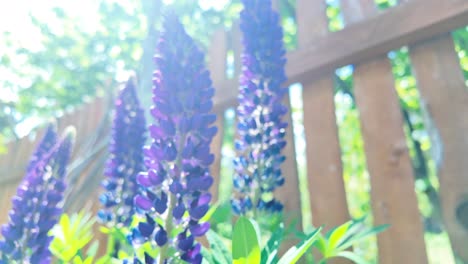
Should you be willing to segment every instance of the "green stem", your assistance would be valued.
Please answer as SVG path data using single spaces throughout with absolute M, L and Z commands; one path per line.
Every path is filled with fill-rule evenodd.
M 171 193 L 169 197 L 169 202 L 170 204 L 168 209 L 166 210 L 169 210 L 168 213 L 165 223 L 165 227 L 164 227 L 167 233 L 168 238 L 169 238 L 172 232 L 173 224 L 173 212 L 172 212 L 175 207 L 176 203 L 176 199 L 177 197 L 173 194 Z M 169 242 L 168 242 L 160 249 L 159 259 L 158 263 L 160 264 L 164 264 L 164 262 L 166 258 L 168 252 Z
M 113 235 L 111 234 L 112 235 L 108 236 L 107 251 L 107 255 L 111 257 L 112 257 L 114 248 L 115 240 Z M 113 230 L 112 231 L 113 233 Z
M 165 225 L 164 227 L 166 231 L 168 238 L 169 239 L 171 235 L 173 227 L 173 209 L 175 208 L 177 201 L 177 196 L 170 192 L 170 194 L 168 198 L 169 200 L 168 214 L 165 221 Z M 178 147 L 177 158 L 175 162 L 175 166 L 177 166 L 177 168 L 181 168 L 182 154 L 183 149 L 186 141 L 187 134 L 183 134 L 179 142 Z M 164 264 L 168 251 L 169 247 L 169 240 L 160 250 L 158 263 L 160 264 Z M 179 175 L 172 175 L 174 178 Z

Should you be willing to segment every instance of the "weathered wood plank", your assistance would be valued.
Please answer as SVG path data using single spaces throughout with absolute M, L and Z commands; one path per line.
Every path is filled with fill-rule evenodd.
M 210 191 L 212 195 L 212 201 L 214 202 L 218 201 L 219 195 L 219 187 L 221 180 L 220 176 L 221 168 L 222 147 L 224 134 L 224 112 L 217 114 L 217 119 L 214 125 L 218 128 L 218 131 L 211 143 L 211 152 L 215 155 L 215 159 L 213 163 L 210 168 L 212 177 L 213 177 L 214 181 Z
M 227 68 L 228 36 L 224 29 L 220 29 L 214 33 L 209 50 L 209 67 L 213 81 L 216 83 L 227 79 L 226 70 Z M 211 150 L 215 155 L 215 160 L 210 169 L 214 180 L 214 182 L 210 190 L 213 196 L 213 202 L 217 201 L 219 197 L 219 193 L 221 157 L 221 153 L 224 131 L 224 109 L 216 109 L 217 117 L 215 124 L 218 128 L 218 132 L 213 139 L 211 146 Z M 215 86 L 216 92 L 216 96 L 225 92 L 228 87 L 221 87 Z M 237 90 L 237 87 L 231 87 L 232 90 Z
M 297 228 L 301 229 L 302 223 L 301 205 L 299 187 L 298 172 L 294 139 L 292 116 L 291 115 L 291 106 L 289 96 L 285 96 L 283 103 L 288 106 L 289 111 L 284 118 L 284 121 L 288 123 L 288 127 L 286 129 L 286 135 L 285 137 L 287 144 L 283 151 L 286 158 L 285 162 L 281 165 L 282 173 L 285 179 L 285 184 L 275 191 L 275 196 L 283 203 L 285 212 L 290 220 L 298 220 Z
M 8 222 L 9 218 L 8 213 L 11 208 L 11 200 L 16 193 L 17 188 L 16 184 L 14 185 L 4 185 L 0 186 L 0 212 L 2 212 L 0 215 L 0 226 Z M 2 235 L 0 232 L 0 237 L 2 237 Z
M 413 69 L 421 95 L 426 104 L 434 123 L 443 144 L 443 162 L 439 175 L 441 204 L 445 226 L 449 234 L 452 246 L 457 255 L 462 258 L 464 262 L 468 263 L 468 179 L 467 175 L 468 167 L 467 159 L 468 155 L 468 94 L 450 33 L 440 37 L 410 47 L 410 55 Z
M 215 83 L 217 82 L 226 80 L 226 67 L 227 45 L 227 39 L 226 32 L 222 29 L 221 29 L 214 32 L 209 50 L 208 65 L 212 78 Z M 217 88 L 221 89 L 223 87 L 215 86 Z M 217 93 L 217 97 L 221 93 Z
M 348 26 L 343 30 L 317 38 L 313 43 L 305 48 L 301 48 L 288 54 L 288 63 L 286 70 L 290 83 L 301 82 L 306 83 L 321 77 L 340 67 L 351 64 L 359 63 L 379 55 L 385 55 L 389 50 L 397 49 L 402 46 L 415 43 L 468 24 L 468 0 L 416 0 L 390 9 L 358 23 Z M 217 94 L 215 98 L 215 105 L 233 106 L 236 102 L 236 92 L 229 89 L 222 89 L 227 92 Z M 226 80 L 215 83 L 216 87 L 235 87 L 237 80 Z
M 234 54 L 234 77 L 233 79 L 237 81 L 242 69 L 241 56 L 242 50 L 241 33 L 239 25 L 239 24 L 238 20 L 237 22 L 233 23 L 233 25 L 230 32 L 230 42 L 231 46 L 230 47 L 232 50 Z
M 299 188 L 298 170 L 296 158 L 293 123 L 289 94 L 286 94 L 283 100 L 283 104 L 287 106 L 288 112 L 283 119 L 288 123 L 285 139 L 287 143 L 286 147 L 282 150 L 286 158 L 285 162 L 281 166 L 283 176 L 285 179 L 285 184 L 275 191 L 275 196 L 283 203 L 288 221 L 297 220 L 297 228 L 302 230 L 302 221 L 301 204 Z M 284 242 L 282 251 L 294 245 L 294 241 L 290 240 Z M 277 10 L 279 6 L 279 0 L 272 0 L 272 9 Z
M 385 57 L 381 59 L 361 65 L 355 69 L 355 95 L 360 114 L 361 124 L 368 167 L 371 178 L 371 192 L 373 213 L 376 225 L 387 224 L 392 225 L 389 229 L 378 236 L 379 263 L 427 263 L 423 232 L 423 227 L 414 190 L 414 178 L 403 129 L 403 124 L 397 96 L 391 74 L 391 67 Z
M 312 212 L 313 226 L 327 225 L 324 228 L 329 229 L 339 225 L 349 220 L 349 215 L 342 172 L 341 152 L 339 143 L 335 112 L 333 73 L 331 72 L 322 79 L 311 83 L 303 84 L 303 104 L 304 126 L 306 142 L 307 172 L 309 195 Z M 299 48 L 313 45 L 314 38 L 328 33 L 328 20 L 326 14 L 326 2 L 322 0 L 298 0 L 297 5 L 298 32 Z
M 378 236 L 378 243 L 379 263 L 385 264 L 398 263 L 427 263 L 427 258 L 424 241 L 424 231 L 414 189 L 414 177 L 403 128 L 403 123 L 398 96 L 396 92 L 390 63 L 386 57 L 382 56 L 370 61 L 356 65 L 354 73 L 355 89 L 355 98 L 359 111 L 368 169 L 370 174 L 372 205 L 375 225 L 388 224 L 392 225 L 389 229 Z M 353 5 L 348 4 L 354 0 L 341 0 L 344 20 L 354 22 L 363 20 L 366 15 L 371 15 L 376 12 L 373 1 L 364 0 L 354 1 Z

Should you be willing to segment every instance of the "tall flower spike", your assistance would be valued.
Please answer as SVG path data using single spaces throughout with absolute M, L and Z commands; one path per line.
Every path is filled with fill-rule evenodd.
M 54 123 L 50 123 L 46 129 L 46 130 L 42 139 L 35 151 L 31 156 L 30 160 L 27 167 L 27 172 L 31 169 L 36 166 L 37 162 L 41 161 L 43 156 L 56 144 L 57 140 L 57 131 L 56 124 Z
M 110 145 L 110 157 L 106 165 L 105 174 L 106 178 L 102 184 L 106 191 L 100 196 L 100 200 L 104 207 L 98 214 L 101 219 L 111 225 L 128 226 L 131 222 L 135 212 L 133 200 L 138 191 L 138 186 L 136 182 L 136 177 L 138 173 L 144 170 L 143 154 L 142 150 L 146 140 L 145 134 L 146 126 L 144 112 L 138 100 L 134 81 L 131 78 L 120 92 L 115 103 L 115 115 L 113 123 L 112 134 Z
M 28 170 L 25 177 L 17 190 L 17 194 L 12 199 L 12 209 L 9 213 L 9 223 L 2 226 L 1 231 L 3 238 L 0 242 L 0 263 L 17 263 L 46 264 L 51 262 L 51 254 L 48 248 L 52 238 L 48 236 L 48 232 L 57 222 L 59 217 L 62 212 L 62 204 L 63 194 L 65 190 L 65 169 L 69 159 L 74 135 L 73 130 L 68 130 L 64 138 L 60 142 L 50 145 L 53 139 L 48 132 L 36 151 L 37 154 L 41 150 L 43 154 L 41 160 L 36 160 L 36 164 Z
M 283 35 L 278 14 L 272 9 L 270 0 L 242 0 L 244 8 L 240 16 L 240 27 L 243 34 L 243 47 L 242 61 L 243 67 L 240 82 L 237 113 L 238 117 L 238 132 L 239 138 L 236 142 L 236 149 L 238 153 L 234 163 L 235 167 L 234 186 L 236 193 L 232 200 L 233 211 L 238 214 L 252 213 L 256 216 L 258 209 L 273 212 L 282 211 L 282 204 L 273 198 L 273 191 L 284 183 L 284 179 L 280 167 L 285 158 L 281 153 L 286 144 L 284 137 L 287 124 L 281 119 L 287 112 L 287 108 L 281 102 L 288 89 L 281 86 L 286 80 L 284 68 L 286 61 L 282 39 Z
M 213 182 L 208 168 L 214 160 L 214 155 L 210 153 L 210 142 L 218 129 L 212 125 L 217 117 L 211 113 L 214 90 L 207 70 L 204 65 L 204 56 L 184 29 L 177 17 L 171 14 L 166 16 L 163 24 L 164 30 L 158 43 L 155 59 L 157 66 L 154 76 L 153 98 L 154 106 L 150 111 L 155 122 L 149 126 L 152 143 L 144 149 L 145 161 L 148 171 L 139 175 L 137 179 L 143 190 L 141 195 L 135 198 L 136 207 L 147 215 L 147 221 L 139 225 L 137 233 L 155 246 L 161 247 L 158 259 L 159 263 L 171 263 L 175 259 L 181 259 L 189 263 L 201 263 L 200 245 L 193 238 L 205 235 L 209 228 L 209 223 L 199 222 L 208 210 L 211 197 L 208 191 Z M 154 221 L 157 217 L 164 219 L 163 223 Z M 173 230 L 181 230 L 178 234 L 174 234 Z

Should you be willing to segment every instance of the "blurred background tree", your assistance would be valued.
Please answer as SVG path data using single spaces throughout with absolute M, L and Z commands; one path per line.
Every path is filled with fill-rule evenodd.
M 0 45 L 0 74 L 0 86 L 2 90 L 0 97 L 0 134 L 7 139 L 25 135 L 35 126 L 43 122 L 44 118 L 48 118 L 95 96 L 109 91 L 116 83 L 125 79 L 134 71 L 139 77 L 141 86 L 140 91 L 149 93 L 151 89 L 152 59 L 157 38 L 157 29 L 162 18 L 160 8 L 172 9 L 180 15 L 189 32 L 197 38 L 202 46 L 206 47 L 212 31 L 219 27 L 226 26 L 236 17 L 240 7 L 238 1 L 163 1 L 107 0 L 78 2 L 69 0 L 61 1 L 45 1 L 42 0 L 31 6 L 26 0 L 2 9 L 0 16 L 5 20 L 0 28 L 3 40 Z

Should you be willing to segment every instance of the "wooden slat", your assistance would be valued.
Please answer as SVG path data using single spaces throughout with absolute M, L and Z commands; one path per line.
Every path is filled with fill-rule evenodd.
M 209 64 L 209 68 L 213 81 L 216 82 L 222 81 L 226 79 L 226 68 L 227 46 L 227 39 L 226 32 L 222 29 L 215 31 L 213 35 L 211 44 L 209 48 L 209 59 L 208 57 Z M 220 95 L 219 91 L 217 94 Z
M 298 230 L 302 228 L 302 220 L 300 196 L 299 187 L 298 172 L 295 147 L 294 142 L 293 124 L 292 120 L 290 102 L 289 96 L 285 96 L 284 104 L 288 106 L 289 111 L 286 115 L 284 119 L 288 124 L 285 137 L 287 144 L 282 153 L 286 156 L 286 160 L 281 167 L 285 181 L 284 185 L 276 190 L 275 195 L 284 205 L 284 209 L 290 219 L 298 220 L 297 226 Z
M 213 184 L 210 191 L 212 195 L 212 201 L 214 202 L 218 201 L 219 195 L 219 187 L 221 180 L 220 176 L 221 168 L 222 147 L 224 134 L 224 112 L 217 114 L 217 119 L 214 125 L 218 128 L 218 131 L 211 143 L 211 152 L 214 153 L 215 157 L 214 163 L 210 166 L 212 176 L 214 180 Z
M 468 263 L 468 167 L 467 159 L 468 155 L 468 94 L 458 59 L 454 47 L 454 43 L 449 33 L 429 41 L 409 47 L 413 70 L 421 95 L 426 104 L 435 126 L 441 137 L 443 144 L 443 163 L 439 175 L 441 205 L 446 228 L 449 234 L 452 247 L 458 256 Z M 463 212 L 457 208 L 465 208 Z
M 371 184 L 372 209 L 376 225 L 387 224 L 392 225 L 389 229 L 378 236 L 379 258 L 379 263 L 427 263 L 427 259 L 424 242 L 423 227 L 414 190 L 414 176 L 403 130 L 403 124 L 397 95 L 395 90 L 389 62 L 385 58 L 380 59 L 358 66 L 355 71 L 355 91 L 356 101 L 360 114 L 361 124 L 367 161 Z
M 288 54 L 288 63 L 286 70 L 290 83 L 301 82 L 306 83 L 321 77 L 340 67 L 369 60 L 376 56 L 381 55 L 405 45 L 416 43 L 438 34 L 443 33 L 468 24 L 468 0 L 416 0 L 409 3 L 398 6 L 364 21 L 347 27 L 343 30 L 316 39 L 313 44 Z M 236 92 L 227 89 L 225 93 L 218 94 L 215 98 L 215 105 L 233 106 L 236 102 Z M 215 83 L 216 87 L 232 87 L 236 80 L 227 80 Z
M 230 45 L 231 43 L 231 49 L 233 50 L 234 54 L 234 80 L 237 81 L 242 69 L 241 56 L 242 48 L 241 37 L 241 33 L 239 25 L 239 22 L 234 22 L 230 34 L 231 40 Z
M 3 224 L 7 223 L 9 219 L 8 213 L 11 208 L 11 200 L 16 193 L 16 189 L 17 189 L 16 185 L 3 185 L 1 186 L 0 187 L 0 213 L 1 211 L 0 215 L 0 226 Z M 0 237 L 2 237 L 1 233 L 0 232 Z
M 87 102 L 83 105 L 80 108 L 79 114 L 74 116 L 73 120 L 80 120 L 80 123 L 73 122 L 66 125 L 70 126 L 74 126 L 77 130 L 79 141 L 85 141 L 89 134 L 93 132 L 97 127 L 97 123 L 96 123 L 99 113 L 96 113 L 96 105 L 94 104 L 97 100 L 93 100 L 93 102 Z
M 312 216 L 314 227 L 325 225 L 325 229 L 329 229 L 339 225 L 349 220 L 349 216 L 342 173 L 341 153 L 335 114 L 333 73 L 331 71 L 326 77 L 315 82 L 303 84 L 303 107 L 305 136 L 306 140 L 307 171 L 310 202 L 312 211 Z M 298 0 L 297 5 L 298 31 L 299 49 L 309 44 L 313 45 L 314 37 L 328 34 L 328 20 L 326 14 L 326 2 L 322 0 Z
M 23 177 L 26 171 L 26 167 L 34 148 L 33 144 L 28 137 L 27 137 L 20 139 L 17 143 L 14 155 L 15 156 L 15 160 L 9 165 L 15 168 L 15 172 L 16 172 L 14 176 L 20 181 Z
M 227 65 L 226 63 L 228 47 L 227 39 L 228 37 L 226 33 L 222 28 L 214 33 L 209 51 L 209 67 L 213 81 L 216 82 L 226 80 L 226 73 Z M 223 135 L 224 131 L 223 127 L 224 123 L 224 111 L 220 109 L 215 110 L 218 115 L 215 124 L 218 128 L 218 132 L 213 139 L 211 146 L 211 150 L 215 155 L 215 159 L 214 163 L 211 167 L 211 173 L 214 179 L 214 182 L 210 190 L 213 196 L 213 202 L 217 201 L 219 197 L 220 171 L 221 157 L 221 151 Z M 216 92 L 216 96 L 225 92 L 228 87 L 219 87 L 215 86 Z M 237 86 L 230 88 L 237 91 Z
M 378 243 L 379 263 L 383 264 L 404 263 L 427 263 L 427 257 L 425 249 L 423 227 L 414 189 L 414 180 L 413 171 L 406 143 L 399 101 L 395 88 L 390 63 L 386 57 L 382 56 L 371 61 L 356 65 L 354 73 L 356 103 L 359 109 L 363 138 L 371 184 L 372 209 L 376 225 L 391 224 L 390 228 L 378 236 Z M 373 15 L 366 13 L 375 10 L 374 2 L 365 0 L 342 0 L 342 9 L 345 20 L 354 22 L 364 19 L 363 15 Z M 345 4 L 351 2 L 355 1 L 354 5 Z M 358 12 L 353 8 L 360 6 Z
M 282 202 L 289 221 L 293 220 L 297 220 L 297 229 L 302 229 L 302 221 L 301 206 L 299 186 L 298 171 L 294 139 L 294 133 L 290 97 L 289 99 L 289 92 L 284 98 L 283 102 L 288 108 L 288 112 L 283 119 L 288 123 L 288 127 L 286 129 L 286 134 L 285 139 L 287 143 L 286 147 L 282 150 L 286 158 L 285 162 L 281 166 L 283 176 L 285 179 L 285 184 L 275 191 L 275 196 Z M 294 245 L 295 241 L 285 241 L 282 251 Z M 272 8 L 277 11 L 279 4 L 279 0 L 272 0 Z

